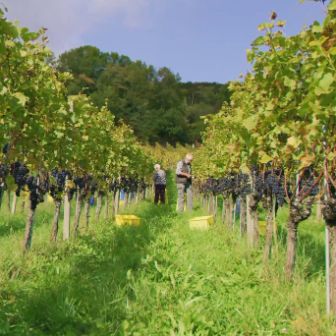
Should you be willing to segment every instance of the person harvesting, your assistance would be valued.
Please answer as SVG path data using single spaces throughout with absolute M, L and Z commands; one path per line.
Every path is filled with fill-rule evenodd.
M 155 190 L 154 203 L 157 204 L 160 202 L 161 204 L 165 204 L 165 200 L 166 180 L 166 174 L 164 170 L 162 170 L 160 164 L 155 164 L 154 168 L 155 170 L 153 177 L 153 179 Z
M 187 209 L 191 211 L 193 207 L 192 182 L 192 169 L 191 165 L 193 158 L 192 154 L 188 153 L 185 158 L 177 163 L 176 172 L 176 183 L 178 192 L 177 211 L 182 213 L 184 210 L 184 205 L 185 193 L 187 197 Z

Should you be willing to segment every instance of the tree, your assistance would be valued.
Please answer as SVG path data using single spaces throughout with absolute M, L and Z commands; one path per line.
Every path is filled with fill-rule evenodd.
M 126 56 L 115 53 L 105 53 L 94 47 L 85 46 L 80 48 L 72 50 L 61 55 L 58 61 L 58 68 L 62 71 L 69 71 L 73 76 L 73 80 L 69 81 L 67 86 L 70 94 L 87 93 L 98 107 L 102 107 L 107 103 L 108 108 L 115 114 L 117 121 L 122 120 L 129 124 L 134 129 L 135 133 L 142 141 L 166 143 L 193 143 L 200 140 L 200 134 L 204 128 L 200 117 L 207 114 L 217 112 L 224 101 L 230 99 L 226 85 L 211 83 L 181 83 L 181 78 L 166 67 L 156 69 L 140 61 L 133 61 Z

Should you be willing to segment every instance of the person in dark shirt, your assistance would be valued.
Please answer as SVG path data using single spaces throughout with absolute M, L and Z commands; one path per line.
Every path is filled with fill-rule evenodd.
M 155 188 L 155 192 L 154 203 L 157 204 L 160 202 L 161 204 L 165 204 L 165 200 L 166 180 L 166 174 L 164 170 L 162 170 L 160 165 L 156 164 L 154 167 L 155 171 L 153 177 L 154 186 Z

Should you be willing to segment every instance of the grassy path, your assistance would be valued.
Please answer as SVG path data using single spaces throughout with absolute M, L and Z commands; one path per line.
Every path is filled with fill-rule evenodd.
M 237 234 L 229 231 L 219 224 L 207 232 L 190 231 L 188 227 L 188 215 L 177 215 L 172 206 L 156 207 L 148 202 L 144 202 L 134 210 L 144 219 L 141 228 L 116 228 L 112 222 L 103 222 L 93 224 L 89 232 L 77 240 L 57 247 L 45 243 L 49 236 L 49 226 L 38 225 L 36 242 L 33 251 L 24 259 L 18 252 L 13 253 L 11 246 L 18 246 L 22 233 L 18 228 L 9 239 L 3 236 L 0 258 L 0 335 L 52 335 L 56 336 L 75 335 L 137 335 L 142 336 L 171 335 L 336 335 L 336 330 L 331 321 L 324 318 L 324 296 L 323 277 L 320 272 L 309 275 L 309 259 L 302 257 L 296 275 L 294 285 L 285 284 L 282 273 L 283 255 L 281 250 L 278 260 L 265 269 L 261 263 L 262 255 L 260 250 L 251 251 Z
M 330 321 L 325 321 L 323 315 L 324 305 L 323 279 L 318 275 L 305 280 L 304 264 L 298 271 L 294 285 L 286 285 L 282 273 L 283 258 L 280 254 L 279 263 L 271 264 L 266 271 L 262 264 L 262 252 L 249 250 L 244 241 L 238 238 L 236 234 L 228 232 L 224 227 L 218 226 L 207 232 L 191 232 L 186 224 L 186 217 L 175 220 L 171 227 L 161 233 L 151 245 L 150 254 L 142 261 L 142 265 L 138 272 L 130 275 L 131 293 L 127 311 L 127 321 L 123 325 L 126 335 L 335 335 L 335 330 Z
M 144 224 L 139 228 L 116 228 L 112 222 L 102 222 L 93 224 L 89 232 L 78 240 L 65 244 L 61 244 L 57 247 L 48 243 L 49 233 L 49 227 L 41 224 L 37 225 L 35 244 L 31 253 L 23 259 L 20 252 L 20 241 L 22 237 L 22 230 L 15 232 L 7 240 L 2 236 L 3 246 L 1 253 L 0 264 L 1 284 L 0 335 L 107 335 L 120 334 L 122 321 L 126 318 L 126 304 L 129 291 L 129 275 L 131 271 L 136 272 L 141 265 L 142 259 L 146 256 L 152 240 L 156 239 L 157 232 L 164 230 L 173 220 L 169 217 L 169 208 L 159 209 L 150 204 L 146 203 L 136 209 L 143 219 Z M 15 251 L 11 250 L 10 246 L 15 246 Z

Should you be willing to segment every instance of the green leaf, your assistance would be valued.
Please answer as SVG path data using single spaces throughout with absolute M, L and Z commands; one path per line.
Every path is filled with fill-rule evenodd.
M 60 139 L 64 137 L 64 133 L 60 131 L 56 130 L 54 132 L 54 136 L 55 134 L 57 138 Z
M 315 156 L 313 155 L 307 155 L 309 154 L 302 156 L 300 159 L 300 163 L 299 170 L 309 167 L 315 162 Z
M 249 63 L 253 63 L 252 62 L 254 58 L 254 52 L 252 50 L 248 49 L 246 53 L 247 59 Z
M 323 28 L 322 27 L 319 23 L 315 23 L 312 27 L 312 32 L 315 33 L 321 33 L 323 32 Z
M 319 83 L 319 88 L 323 90 L 326 93 L 328 93 L 330 89 L 331 84 L 334 82 L 334 78 L 332 74 L 330 73 L 326 73 L 322 78 Z
M 268 155 L 269 154 L 263 153 L 259 161 L 261 164 L 265 164 L 273 160 L 273 158 Z
M 336 11 L 336 1 L 334 0 L 335 1 L 331 2 L 329 6 L 328 5 L 328 10 L 332 11 Z
M 243 125 L 246 129 L 250 131 L 256 127 L 257 123 L 257 118 L 254 117 L 256 116 L 254 116 L 247 118 L 243 123 Z
M 274 28 L 274 23 L 262 23 L 264 24 L 260 24 L 258 27 L 258 30 L 261 31 Z
M 287 144 L 290 146 L 294 148 L 296 148 L 300 145 L 300 141 L 295 137 L 293 136 L 289 138 L 288 137 Z
M 264 36 L 261 36 L 257 38 L 252 42 L 252 46 L 260 46 L 265 44 L 265 40 Z
M 11 40 L 6 40 L 5 43 L 6 48 L 11 48 L 15 47 L 15 42 Z
M 330 160 L 331 161 L 335 159 L 336 155 L 336 153 L 332 152 L 330 152 L 327 157 L 329 161 Z
M 331 55 L 335 56 L 336 54 L 336 47 L 334 47 L 330 49 L 329 52 Z
M 296 87 L 296 81 L 286 76 L 284 79 L 284 85 L 292 89 L 293 91 Z
M 27 102 L 30 99 L 22 93 L 20 92 L 16 92 L 18 93 L 14 93 L 13 96 L 18 99 L 21 105 L 24 106 L 25 106 Z

